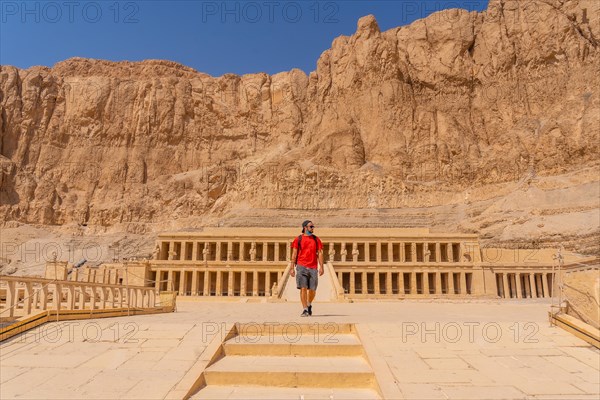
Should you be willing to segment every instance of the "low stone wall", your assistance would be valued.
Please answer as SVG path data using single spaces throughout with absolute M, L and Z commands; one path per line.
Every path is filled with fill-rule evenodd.
M 567 311 L 568 314 L 596 328 L 600 328 L 600 271 L 596 268 L 590 270 L 569 272 L 564 275 L 564 295 L 569 305 Z

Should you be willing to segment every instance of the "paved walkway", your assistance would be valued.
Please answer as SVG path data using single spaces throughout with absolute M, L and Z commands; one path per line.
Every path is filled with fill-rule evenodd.
M 600 394 L 600 352 L 562 329 L 550 327 L 547 320 L 548 302 L 428 302 L 418 301 L 339 303 L 316 303 L 312 318 L 300 318 L 301 307 L 296 303 L 189 302 L 180 301 L 177 313 L 83 321 L 52 323 L 0 345 L 0 398 L 55 399 L 83 398 L 96 399 L 129 398 L 157 399 L 165 397 L 185 375 L 226 323 L 247 322 L 289 324 L 293 333 L 294 322 L 328 324 L 354 322 L 375 371 L 385 387 L 404 399 L 477 399 L 484 398 L 597 399 Z

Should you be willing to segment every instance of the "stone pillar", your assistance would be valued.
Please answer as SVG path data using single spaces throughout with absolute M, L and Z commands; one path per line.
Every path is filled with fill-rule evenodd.
M 398 288 L 399 294 L 407 294 L 405 293 L 404 282 L 404 275 L 401 271 L 398 275 Z
M 504 298 L 509 298 L 511 297 L 510 292 L 509 281 L 509 277 L 508 273 L 502 273 L 501 276 L 503 287 L 503 292 Z
M 80 310 L 84 310 L 85 308 L 86 292 L 85 288 L 86 289 L 84 285 L 82 285 L 78 288 L 80 289 L 79 300 L 79 308 Z
M 392 273 L 391 271 L 387 271 L 386 274 L 386 294 L 389 295 L 393 294 L 392 285 Z M 400 293 L 400 289 L 399 287 L 399 291 Z
M 160 291 L 160 287 L 162 271 L 160 270 L 156 270 L 155 288 L 156 291 Z
M 25 285 L 25 292 L 24 307 L 25 315 L 26 315 L 30 314 L 32 309 L 33 293 L 33 287 L 31 282 L 26 282 Z
M 184 269 L 181 269 L 180 272 L 180 276 L 178 292 L 180 296 L 185 296 L 186 294 L 185 287 L 186 289 L 186 274 Z
M 246 285 L 247 287 L 246 280 L 247 282 L 246 275 L 247 275 L 245 270 L 242 270 L 240 281 L 240 296 L 244 297 L 245 295 L 246 297 Z
M 530 297 L 531 298 L 535 298 L 537 297 L 536 293 L 537 291 L 535 279 L 535 274 L 530 272 L 529 277 Z
M 222 276 L 223 272 L 219 270 L 217 270 L 216 273 L 216 296 L 221 296 L 222 294 Z
M 253 290 L 252 295 L 254 296 L 258 296 L 258 271 L 254 270 L 256 271 L 253 271 Z M 263 259 L 264 257 L 264 246 L 263 248 Z
M 455 294 L 454 285 L 454 274 L 452 271 L 448 273 L 448 292 L 450 295 L 454 295 Z
M 400 242 L 400 262 L 406 262 L 405 248 L 405 244 L 404 242 Z
M 366 262 L 370 262 L 370 244 L 369 242 L 365 242 L 364 245 L 364 253 L 365 251 L 364 257 L 364 261 Z
M 382 260 L 381 242 L 377 242 L 376 245 L 376 260 L 379 264 Z
M 352 252 L 353 262 L 357 262 L 358 260 L 358 243 L 354 242 L 353 243 Z M 354 251 L 355 249 L 357 250 L 356 252 Z
M 368 288 L 367 284 L 368 284 L 367 278 L 367 274 L 366 270 L 363 270 L 361 277 L 362 289 L 362 294 L 368 294 Z
M 78 281 L 79 273 L 79 268 L 73 268 L 72 271 L 71 280 L 76 282 Z
M 522 298 L 522 292 L 521 279 L 521 275 L 520 273 L 516 273 L 515 275 L 516 285 L 516 292 L 517 290 L 516 297 L 518 298 Z
M 442 283 L 442 273 L 441 271 L 437 271 L 435 276 L 436 286 L 436 294 L 443 294 Z
M 217 241 L 216 244 L 215 257 L 215 261 L 218 262 L 221 260 L 221 241 Z
M 6 301 L 6 305 L 8 312 L 8 316 L 13 318 L 14 314 L 15 307 L 18 301 L 17 299 L 16 282 L 12 281 L 8 281 L 7 284 Z
M 206 296 L 210 296 L 210 287 L 211 285 L 210 274 L 209 270 L 205 270 L 204 275 L 203 295 Z
M 68 286 L 67 289 L 67 304 L 66 306 L 67 310 L 73 310 L 75 307 L 75 296 L 74 287 L 72 286 Z
M 453 246 L 451 241 L 447 246 L 447 256 L 448 262 L 453 262 L 454 257 L 453 252 Z
M 167 291 L 173 291 L 175 290 L 173 280 L 173 270 L 171 269 L 168 270 L 167 287 Z
M 96 309 L 96 293 L 95 286 L 90 286 L 90 309 L 92 310 Z
M 441 246 L 439 242 L 436 242 L 435 245 L 435 262 L 441 262 Z
M 549 274 L 543 273 L 541 274 L 543 293 L 544 293 L 544 297 L 550 297 L 550 292 L 549 292 L 547 276 Z
M 413 242 L 411 244 L 411 262 L 416 262 L 417 258 L 416 249 L 416 244 L 417 243 Z
M 261 261 L 269 261 L 268 258 L 268 242 L 263 242 L 263 246 L 262 255 Z
M 291 261 L 291 242 L 287 244 L 286 251 L 286 261 Z
M 393 262 L 393 244 L 392 242 L 388 242 L 388 262 Z
M 416 294 L 418 293 L 417 289 L 416 274 L 415 272 L 410 272 L 410 286 L 411 286 L 410 290 L 411 294 Z
M 54 286 L 54 292 L 53 296 L 54 302 L 54 306 L 56 310 L 61 310 L 62 306 L 62 285 L 55 283 Z
M 459 276 L 460 290 L 459 288 L 460 293 L 462 296 L 466 296 L 468 294 L 467 291 L 466 276 L 466 272 L 462 271 L 461 271 Z
M 423 272 L 422 274 L 423 292 L 424 295 L 427 296 L 430 294 L 429 291 L 429 273 L 427 272 Z
M 234 272 L 233 270 L 229 270 L 228 273 L 228 290 L 227 292 L 228 296 L 233 296 L 234 294 Z
M 351 271 L 350 272 L 350 294 L 353 295 L 355 294 L 355 271 L 353 270 Z
M 191 260 L 194 261 L 198 261 L 198 247 L 199 243 L 196 241 L 194 241 L 192 247 L 192 255 Z
M 274 245 L 274 261 L 278 262 L 279 260 L 279 242 L 275 242 Z
M 267 271 L 265 274 L 265 296 L 269 296 L 271 287 L 270 286 L 270 273 Z M 278 257 L 275 257 L 275 261 L 277 258 Z M 277 246 L 274 248 L 277 249 Z
M 380 279 L 379 272 L 375 272 L 374 275 L 374 293 L 375 295 L 379 295 L 380 293 Z
M 192 272 L 192 276 L 191 293 L 192 296 L 197 296 L 198 294 L 198 272 L 195 268 Z

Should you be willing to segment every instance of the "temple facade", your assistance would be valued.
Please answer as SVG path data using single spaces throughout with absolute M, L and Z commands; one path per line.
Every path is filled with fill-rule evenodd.
M 324 228 L 317 231 L 324 245 L 325 266 L 335 283 L 340 298 L 349 299 L 388 298 L 444 298 L 467 297 L 506 298 L 549 298 L 556 283 L 554 278 L 558 262 L 552 250 L 519 250 L 482 248 L 477 235 L 434 233 L 425 228 L 405 229 L 383 228 Z M 163 234 L 158 237 L 151 260 L 106 264 L 98 268 L 83 268 L 70 279 L 138 286 L 154 286 L 157 291 L 176 291 L 181 296 L 233 296 L 264 297 L 277 300 L 288 280 L 292 241 L 300 233 L 298 229 L 280 228 L 206 228 L 197 232 L 183 232 Z M 564 254 L 567 264 L 572 254 Z

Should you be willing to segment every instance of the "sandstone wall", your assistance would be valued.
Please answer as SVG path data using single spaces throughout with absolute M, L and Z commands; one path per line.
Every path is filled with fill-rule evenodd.
M 489 9 L 482 13 L 453 10 L 441 11 L 410 25 L 381 32 L 372 15 L 360 19 L 355 35 L 338 37 L 319 59 L 316 70 L 308 75 L 298 69 L 274 75 L 260 74 L 212 77 L 172 62 L 151 60 L 137 63 L 71 59 L 49 68 L 38 67 L 22 70 L 9 66 L 0 66 L 0 190 L 0 220 L 49 225 L 77 223 L 104 227 L 122 223 L 146 224 L 253 209 L 307 209 L 316 210 L 454 207 L 455 215 L 446 228 L 478 231 L 501 220 L 503 230 L 523 216 L 507 217 L 502 205 L 484 203 L 498 197 L 527 206 L 530 196 L 549 198 L 548 190 L 567 190 L 551 201 L 550 214 L 598 210 L 589 195 L 597 181 L 600 123 L 599 77 L 600 3 L 595 0 L 490 0 Z M 597 235 L 598 223 L 586 220 L 583 227 L 587 235 Z M 573 188 L 587 194 L 569 201 Z M 484 222 L 476 219 L 484 212 L 495 214 Z M 544 187 L 535 186 L 543 178 Z

